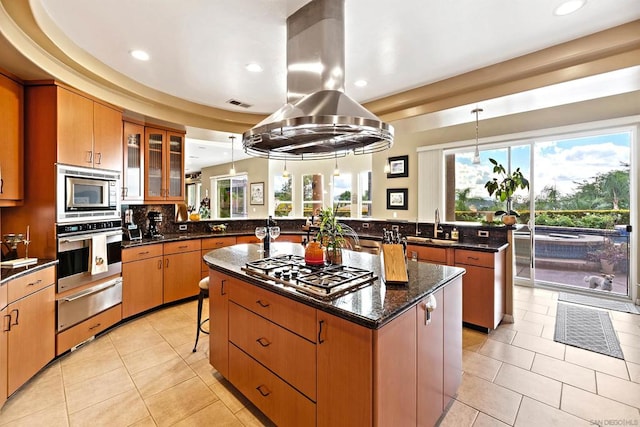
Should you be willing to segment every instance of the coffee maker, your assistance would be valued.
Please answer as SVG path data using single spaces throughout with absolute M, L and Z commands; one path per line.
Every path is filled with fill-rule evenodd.
M 147 237 L 156 239 L 160 239 L 164 237 L 159 231 L 158 226 L 163 221 L 163 216 L 161 212 L 153 211 L 149 211 L 147 215 L 148 226 L 147 233 Z

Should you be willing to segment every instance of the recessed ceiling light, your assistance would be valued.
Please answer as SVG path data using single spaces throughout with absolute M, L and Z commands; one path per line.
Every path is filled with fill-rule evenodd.
M 246 65 L 246 69 L 251 72 L 261 72 L 263 71 L 263 67 L 260 65 L 256 63 L 250 63 Z
M 369 83 L 365 80 L 362 80 L 362 79 L 354 82 L 355 86 L 360 87 L 364 87 Z
M 557 16 L 562 16 L 570 14 L 580 9 L 586 4 L 586 0 L 569 0 L 561 4 L 555 9 L 554 14 Z
M 146 61 L 150 59 L 150 55 L 146 52 L 142 50 L 132 50 L 133 51 L 130 51 L 131 56 L 132 56 L 137 59 L 142 61 Z

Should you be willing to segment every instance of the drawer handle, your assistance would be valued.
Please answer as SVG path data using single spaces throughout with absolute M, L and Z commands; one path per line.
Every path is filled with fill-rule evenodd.
M 157 267 L 159 270 L 162 269 L 162 260 L 158 260 L 157 265 Z
M 19 310 L 17 309 L 13 309 L 10 313 L 9 315 L 11 320 L 12 316 L 13 318 L 12 313 L 15 312 L 16 314 L 15 319 L 15 323 L 12 324 L 11 321 L 9 326 L 18 325 L 19 314 Z
M 467 259 L 472 260 L 478 261 L 479 259 L 479 257 L 474 257 L 468 256 Z
M 138 255 L 144 255 L 149 254 L 149 251 L 142 251 L 144 252 L 139 252 Z
M 7 332 L 11 330 L 11 316 L 9 315 L 4 315 L 4 319 L 7 319 L 8 317 L 8 323 L 6 329 L 3 328 L 3 332 Z
M 226 292 L 224 290 L 224 285 L 226 281 L 226 279 L 222 279 L 221 282 L 221 289 L 220 294 L 222 295 L 226 295 Z
M 271 392 L 266 386 L 262 385 L 259 386 L 255 389 L 258 390 L 263 397 L 266 397 L 271 394 Z M 263 390 L 264 388 L 264 392 Z
M 322 334 L 324 322 L 324 320 L 320 320 L 319 323 L 318 339 L 318 343 L 321 344 L 326 340 L 322 339 Z
M 263 347 L 267 347 L 272 343 L 265 338 L 263 337 L 260 338 L 255 341 L 257 342 Z
M 188 248 L 188 245 L 184 245 L 177 247 L 180 249 L 184 249 Z
M 97 323 L 97 324 L 91 327 L 89 327 L 89 329 L 90 331 L 101 326 L 101 323 Z
M 256 303 L 260 305 L 261 307 L 266 308 L 270 306 L 269 302 L 265 303 L 261 300 L 257 300 Z
M 167 259 L 169 258 L 165 259 L 165 268 L 169 268 L 169 259 Z
M 42 281 L 41 279 L 36 280 L 38 281 L 32 282 L 27 284 L 27 286 L 34 286 L 39 284 L 43 282 Z

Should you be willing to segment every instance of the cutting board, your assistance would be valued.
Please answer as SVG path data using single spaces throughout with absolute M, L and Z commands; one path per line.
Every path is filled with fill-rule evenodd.
M 3 261 L 0 264 L 1 267 L 6 268 L 16 268 L 36 264 L 38 260 L 37 258 L 18 258 L 18 259 Z
M 381 253 L 383 266 L 383 281 L 387 284 L 408 284 L 408 276 L 406 260 L 403 248 L 403 246 L 399 244 L 383 244 Z

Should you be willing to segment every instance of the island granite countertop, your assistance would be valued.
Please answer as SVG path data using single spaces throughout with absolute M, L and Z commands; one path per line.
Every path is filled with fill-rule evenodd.
M 408 271 L 409 283 L 405 285 L 385 285 L 381 278 L 381 262 L 379 256 L 361 252 L 343 251 L 343 264 L 372 271 L 378 277 L 372 284 L 329 300 L 324 300 L 304 294 L 291 287 L 249 275 L 242 270 L 246 263 L 264 258 L 264 254 L 258 252 L 261 246 L 257 244 L 239 244 L 210 251 L 203 257 L 205 262 L 211 269 L 225 273 L 236 278 L 343 318 L 371 329 L 378 329 L 413 306 L 420 300 L 464 274 L 465 270 L 461 268 L 415 261 L 408 261 Z M 280 242 L 271 243 L 271 251 L 268 256 L 288 254 L 304 256 L 304 248 L 299 244 Z

